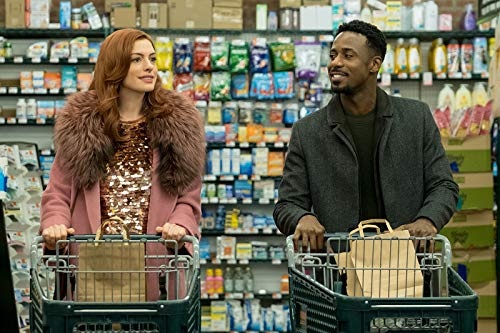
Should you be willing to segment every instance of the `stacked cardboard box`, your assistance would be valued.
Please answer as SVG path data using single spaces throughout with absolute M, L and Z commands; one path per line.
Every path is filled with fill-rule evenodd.
M 243 15 L 242 0 L 214 0 L 213 5 L 213 29 L 228 29 L 241 30 L 243 27 Z

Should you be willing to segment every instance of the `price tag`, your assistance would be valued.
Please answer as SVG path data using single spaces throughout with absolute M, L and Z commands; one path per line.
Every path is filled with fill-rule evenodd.
M 260 147 L 266 147 L 266 142 L 260 142 L 255 146 Z
M 247 265 L 249 264 L 249 260 L 247 259 L 240 259 L 239 263 L 242 265 Z
M 250 292 L 246 292 L 248 293 L 244 293 L 244 298 L 247 299 L 254 299 L 254 293 Z
M 208 198 L 204 197 L 202 199 L 201 197 L 201 202 L 202 204 L 206 204 L 210 202 L 209 201 Z
M 481 74 L 481 78 L 486 79 L 484 78 L 489 78 L 489 72 L 482 72 Z
M 381 80 L 381 86 L 390 86 L 391 84 L 391 74 L 389 73 L 382 73 Z
M 205 181 L 216 181 L 216 179 L 217 179 L 215 175 L 205 175 L 204 178 Z
M 398 79 L 406 79 L 408 78 L 408 74 L 406 73 L 400 73 L 397 75 Z
M 424 72 L 423 75 L 423 79 L 422 84 L 425 86 L 432 86 L 433 84 L 433 77 L 432 72 Z
M 260 203 L 258 204 L 268 204 L 270 203 L 270 199 L 264 198 L 260 198 L 258 202 Z
M 215 293 L 214 294 L 210 294 L 210 299 L 219 299 L 219 294 Z
M 209 201 L 211 204 L 217 204 L 219 202 L 219 198 L 215 198 L 217 197 L 213 198 L 210 198 Z
M 237 263 L 235 259 L 228 259 L 227 262 L 227 264 L 234 265 Z
M 5 63 L 5 58 L 4 57 L 0 57 L 0 63 Z
M 231 142 L 226 142 L 226 146 L 229 147 L 234 147 L 236 146 L 236 142 L 234 141 L 229 141 Z
M 275 299 L 282 299 L 282 294 L 277 292 L 273 292 L 275 293 L 272 293 L 272 298 Z
M 263 234 L 272 234 L 273 232 L 273 228 L 267 227 L 265 228 L 263 228 L 262 231 Z
M 280 141 L 274 143 L 275 148 L 283 148 L 284 146 L 284 142 Z
M 26 118 L 19 118 L 18 120 L 17 118 L 17 123 L 20 124 L 26 124 L 28 123 L 28 119 Z
M 51 88 L 49 91 L 50 94 L 58 94 L 60 91 L 60 89 L 58 88 Z
M 446 73 L 438 73 L 440 74 L 436 74 L 436 78 L 439 79 L 446 79 L 447 77 L 446 78 Z
M 464 74 L 463 72 L 461 77 L 465 79 L 470 79 L 472 76 L 473 75 L 469 72 L 465 72 Z
M 243 198 L 242 201 L 243 204 L 252 204 L 252 199 L 250 198 Z
M 237 204 L 237 198 L 230 198 L 228 201 L 229 204 Z
M 89 60 L 90 63 L 96 63 L 97 59 L 96 57 L 90 57 Z
M 41 58 L 31 58 L 31 62 L 34 63 L 41 63 Z
M 220 204 L 227 204 L 228 203 L 228 199 L 226 198 L 220 198 L 219 201 Z
M 11 94 L 17 94 L 18 92 L 18 87 L 8 87 L 8 93 Z
M 220 180 L 223 181 L 234 181 L 234 176 L 232 175 L 222 175 L 224 176 L 220 176 Z
M 221 260 L 217 258 L 216 258 L 212 260 L 212 263 L 217 265 L 221 264 Z
M 238 178 L 240 180 L 248 180 L 248 175 L 239 175 Z
M 204 265 L 207 264 L 207 260 L 205 259 L 200 259 L 200 264 Z
M 411 79 L 420 79 L 420 73 L 411 73 L 410 76 Z
M 38 124 L 42 125 L 46 124 L 46 120 L 43 118 L 37 118 L 36 120 L 36 124 Z
M 239 146 L 243 148 L 247 148 L 249 147 L 249 143 L 247 142 L 240 142 Z
M 5 124 L 6 122 L 5 118 L 4 117 L 0 117 L 0 124 Z
M 0 87 L 0 94 L 6 94 L 7 92 L 7 87 Z
M 59 63 L 60 61 L 60 59 L 58 58 L 50 58 L 49 61 L 51 63 Z
M 15 58 L 14 56 L 13 62 L 16 63 L 23 63 L 24 60 L 22 56 L 16 56 Z
M 32 88 L 24 88 L 26 89 L 21 89 L 21 93 L 24 94 L 32 94 L 34 93 L 34 89 Z
M 76 88 L 64 88 L 64 94 L 69 94 L 74 93 L 76 92 Z
M 78 59 L 73 57 L 69 58 L 68 59 L 68 63 L 77 63 L 78 61 Z
M 51 150 L 49 149 L 42 149 L 40 152 L 41 155 L 47 156 L 51 156 L 52 154 Z
M 281 265 L 282 263 L 281 259 L 273 259 L 272 262 L 273 265 Z
M 254 181 L 259 181 L 261 180 L 261 176 L 259 175 L 252 175 L 251 179 Z

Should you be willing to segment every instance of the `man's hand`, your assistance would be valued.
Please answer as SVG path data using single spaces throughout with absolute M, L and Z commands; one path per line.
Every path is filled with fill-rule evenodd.
M 161 237 L 166 240 L 173 240 L 177 241 L 179 249 L 183 246 L 183 242 L 179 242 L 187 233 L 185 228 L 175 224 L 167 222 L 161 227 L 156 227 L 156 232 L 157 234 L 161 234 Z M 169 247 L 173 247 L 172 245 L 168 244 L 166 245 Z
M 62 224 L 54 225 L 44 229 L 41 234 L 45 242 L 45 245 L 48 250 L 55 250 L 57 241 L 62 240 L 66 240 L 68 235 L 74 235 L 75 231 L 74 228 L 68 228 Z
M 294 239 L 295 246 L 298 250 L 299 246 L 299 240 L 301 240 L 303 248 L 307 248 L 307 245 L 310 244 L 310 250 L 324 250 L 324 237 L 325 229 L 320 223 L 315 216 L 311 215 L 304 215 L 299 221 L 296 228 L 293 239 Z
M 415 221 L 411 223 L 400 226 L 395 230 L 408 230 L 411 236 L 420 237 L 434 237 L 437 233 L 437 229 L 434 225 L 429 219 L 425 218 L 420 218 Z M 418 251 L 423 251 L 427 252 L 432 251 L 434 245 L 432 241 L 426 246 L 424 239 L 416 242 L 415 247 Z

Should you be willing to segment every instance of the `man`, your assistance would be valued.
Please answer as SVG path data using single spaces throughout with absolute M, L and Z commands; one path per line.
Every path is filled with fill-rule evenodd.
M 448 161 L 441 143 L 440 136 L 428 106 L 420 101 L 389 96 L 377 86 L 377 74 L 386 54 L 386 41 L 382 32 L 373 25 L 357 20 L 339 26 L 332 45 L 328 67 L 332 90 L 335 94 L 328 105 L 294 124 L 285 164 L 283 178 L 279 188 L 279 198 L 274 210 L 274 218 L 278 229 L 286 235 L 293 235 L 296 243 L 300 239 L 314 250 L 323 249 L 325 232 L 346 232 L 355 228 L 360 221 L 373 218 L 383 218 L 388 220 L 393 228 L 406 229 L 414 236 L 434 236 L 449 220 L 455 211 L 458 198 L 458 186 L 453 180 Z

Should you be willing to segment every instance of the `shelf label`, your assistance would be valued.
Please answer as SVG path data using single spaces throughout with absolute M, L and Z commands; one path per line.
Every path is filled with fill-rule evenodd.
M 0 117 L 0 124 L 5 124 L 6 122 L 5 118 L 4 117 Z
M 248 175 L 239 175 L 238 178 L 240 180 L 248 180 Z
M 240 142 L 239 146 L 243 148 L 247 148 L 249 147 L 249 143 L 247 142 Z
M 408 74 L 406 73 L 400 73 L 397 75 L 398 79 L 406 79 L 408 78 Z
M 209 198 L 209 203 L 213 204 L 217 204 L 219 202 L 219 198 L 215 197 L 216 198 Z
M 8 93 L 11 94 L 17 94 L 18 92 L 18 87 L 8 87 Z
M 282 260 L 280 259 L 272 259 L 272 264 L 275 265 L 280 265 L 282 264 Z
M 283 148 L 284 146 L 284 142 L 280 141 L 274 143 L 275 148 Z
M 42 125 L 46 124 L 46 120 L 43 118 L 37 118 L 36 120 L 36 124 L 40 124 Z
M 69 94 L 74 93 L 76 92 L 76 88 L 64 88 L 64 94 Z
M 273 234 L 273 228 L 269 227 L 266 227 L 262 229 L 262 233 L 265 234 Z
M 41 58 L 31 58 L 31 62 L 34 63 L 41 63 Z
M 212 260 L 212 263 L 217 265 L 221 264 L 221 260 L 217 258 L 216 258 Z
M 49 60 L 50 63 L 58 63 L 60 62 L 59 58 L 51 57 Z
M 7 87 L 0 87 L 0 94 L 7 94 Z
M 254 181 L 259 181 L 261 180 L 261 176 L 259 175 L 252 175 L 251 180 Z
M 266 147 L 266 142 L 260 142 L 255 146 L 260 147 Z
M 201 203 L 203 204 L 207 204 L 209 202 L 208 198 L 204 197 L 202 198 L 201 199 Z
M 380 85 L 383 86 L 390 86 L 391 84 L 391 74 L 389 73 L 382 73 L 381 77 L 381 81 Z
M 228 201 L 229 204 L 237 204 L 237 198 L 230 198 Z
M 270 199 L 265 198 L 261 198 L 258 200 L 259 204 L 268 204 L 270 203 Z
M 235 259 L 227 259 L 227 264 L 234 265 L 237 263 Z
M 220 198 L 219 201 L 220 204 L 227 204 L 228 203 L 228 199 L 226 198 Z
M 484 78 L 489 78 L 489 72 L 482 72 L 481 74 L 481 78 L 486 79 Z
M 205 259 L 200 259 L 200 264 L 204 265 L 207 264 L 207 260 Z
M 34 89 L 32 88 L 24 88 L 26 89 L 21 89 L 21 93 L 24 94 L 32 94 L 34 93 Z
M 5 58 L 4 57 L 0 57 L 0 63 L 5 63 Z
M 78 59 L 73 57 L 69 58 L 68 59 L 68 63 L 77 63 L 78 61 Z
M 226 142 L 226 146 L 229 147 L 234 147 L 236 146 L 236 142 L 234 141 L 229 141 L 231 142 Z
M 24 60 L 22 56 L 16 56 L 15 58 L 14 56 L 13 62 L 16 63 L 23 63 Z
M 247 265 L 249 264 L 249 260 L 247 259 L 240 259 L 239 262 L 239 264 L 243 265 Z
M 252 204 L 252 199 L 250 198 L 243 198 L 242 201 L 243 204 Z
M 234 176 L 232 175 L 222 175 L 221 177 L 220 175 L 220 180 L 223 181 L 234 181 Z
M 17 123 L 20 124 L 26 124 L 28 123 L 28 119 L 26 118 L 21 118 L 17 119 Z M 17 118 L 12 118 L 15 120 Z
M 282 294 L 278 292 L 274 292 L 273 294 L 272 292 L 272 298 L 275 299 L 282 299 Z
M 422 81 L 423 86 L 432 86 L 433 84 L 433 77 L 432 72 L 424 72 L 423 75 L 423 83 Z
M 49 91 L 50 94 L 59 94 L 60 90 L 59 88 L 51 88 Z
M 410 78 L 413 79 L 420 79 L 420 73 L 410 73 Z
M 216 181 L 217 177 L 214 175 L 205 175 L 204 177 L 204 181 Z
M 245 294 L 244 292 L 244 298 L 247 299 L 254 299 L 254 293 L 250 292 L 246 292 Z

